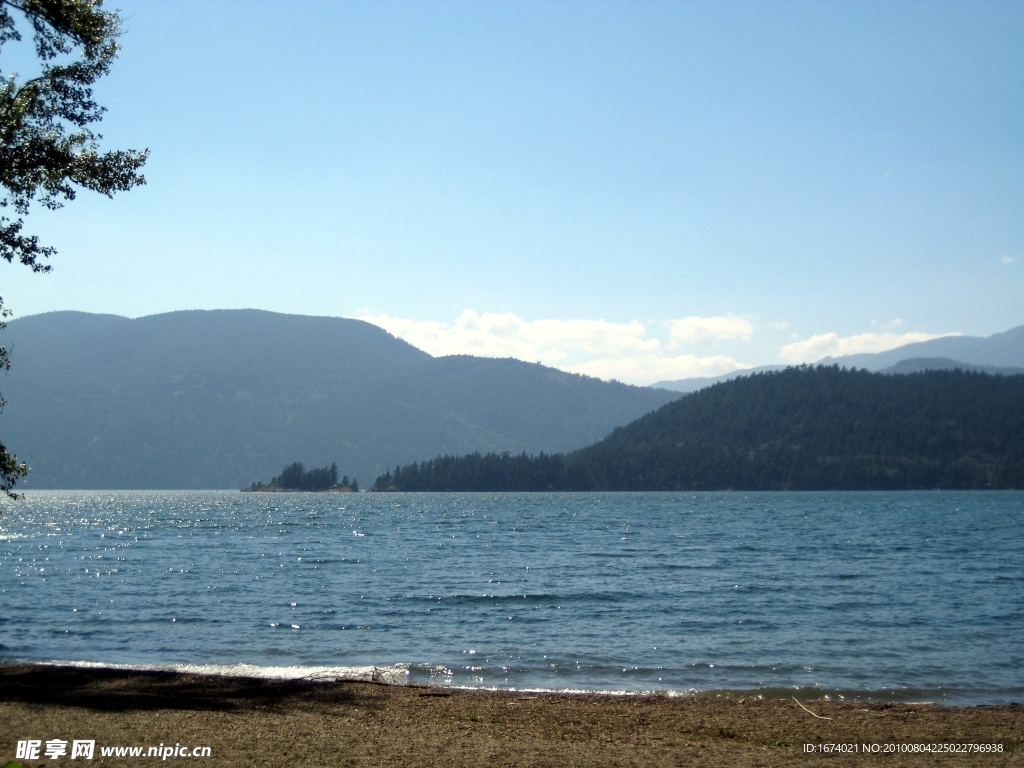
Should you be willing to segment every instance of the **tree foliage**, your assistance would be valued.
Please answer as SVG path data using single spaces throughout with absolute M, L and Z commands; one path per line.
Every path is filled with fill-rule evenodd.
M 109 71 L 118 51 L 120 20 L 116 12 L 103 10 L 102 0 L 0 0 L 0 46 L 23 40 L 20 26 L 30 28 L 40 72 L 22 80 L 17 73 L 0 72 L 0 220 L 0 258 L 18 262 L 40 273 L 51 269 L 44 260 L 56 253 L 54 247 L 41 244 L 37 236 L 24 233 L 24 220 L 33 202 L 54 211 L 75 198 L 78 188 L 109 195 L 146 183 L 139 171 L 147 158 L 147 151 L 124 150 L 100 151 L 99 140 L 103 137 L 89 127 L 101 120 L 104 110 L 93 98 L 92 86 Z M 0 443 L 0 490 L 12 496 L 16 480 L 27 471 Z M 0 367 L 10 367 L 6 350 L 0 346 Z M 8 315 L 0 297 L 0 318 Z
M 960 371 L 929 371 L 908 375 L 887 375 L 829 367 L 803 367 L 740 378 L 684 397 L 615 431 L 598 443 L 567 455 L 513 456 L 497 454 L 439 458 L 394 469 L 376 480 L 375 490 L 430 491 L 632 490 L 855 490 L 1024 488 L 1024 375 L 1004 376 Z
M 415 462 L 405 467 L 398 466 L 376 479 L 372 490 L 431 491 L 549 491 L 570 489 L 569 471 L 565 455 L 541 453 L 537 456 L 529 456 L 525 452 L 518 455 L 489 453 L 485 455 L 477 452 L 463 456 L 444 455 L 421 463 Z
M 242 489 L 250 491 L 319 491 L 347 489 L 353 491 L 358 491 L 358 483 L 354 478 L 350 481 L 346 474 L 339 484 L 338 477 L 338 471 L 336 463 L 321 468 L 305 469 L 302 463 L 294 462 L 283 469 L 280 475 L 273 478 L 269 485 L 254 482 L 248 489 Z
M 279 476 L 272 478 L 271 485 L 285 489 L 306 490 L 324 490 L 337 484 L 337 468 L 336 464 L 326 467 L 305 470 L 301 463 L 296 462 L 286 467 Z

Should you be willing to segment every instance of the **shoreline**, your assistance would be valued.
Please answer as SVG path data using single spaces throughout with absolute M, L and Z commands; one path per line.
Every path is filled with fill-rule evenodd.
M 0 663 L 0 765 L 14 759 L 17 739 L 95 739 L 100 746 L 178 744 L 209 746 L 211 753 L 203 764 L 234 766 L 261 764 L 328 765 L 785 765 L 841 759 L 844 765 L 875 765 L 884 754 L 825 754 L 826 745 L 923 745 L 991 744 L 1002 751 L 959 753 L 901 752 L 900 764 L 1024 765 L 1024 707 L 1015 704 L 960 707 L 928 703 L 852 702 L 805 698 L 799 700 L 717 692 L 683 695 L 539 692 L 438 687 L 421 684 L 391 685 L 383 681 L 267 678 L 33 663 Z M 131 758 L 102 757 L 97 753 L 97 764 L 133 764 Z M 55 764 L 50 760 L 20 760 L 21 766 Z
M 553 687 L 522 685 L 472 685 L 417 677 L 424 669 L 408 663 L 345 665 L 261 665 L 242 662 L 230 664 L 174 663 L 130 663 L 78 660 L 19 660 L 0 660 L 0 666 L 30 666 L 61 669 L 104 670 L 110 672 L 167 673 L 204 677 L 248 678 L 262 680 L 326 683 L 343 682 L 361 682 L 414 687 L 436 687 L 440 689 L 520 694 L 682 698 L 695 696 L 758 699 L 786 699 L 817 700 L 851 704 L 925 704 L 949 707 L 1008 706 L 1021 703 L 1010 699 L 966 700 L 943 692 L 905 688 L 864 689 L 860 690 L 786 686 L 737 688 L 637 688 Z

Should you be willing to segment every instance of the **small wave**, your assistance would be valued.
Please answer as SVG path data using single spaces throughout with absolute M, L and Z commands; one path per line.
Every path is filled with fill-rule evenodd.
M 408 679 L 410 665 L 402 663 L 384 666 L 309 666 L 301 665 L 279 666 L 268 666 L 240 663 L 227 665 L 209 664 L 127 664 L 81 661 L 46 661 L 41 663 L 46 665 L 92 669 L 108 669 L 132 671 L 155 671 L 210 676 L 241 677 L 282 680 L 305 680 L 331 682 L 341 679 L 383 683 L 391 685 L 404 685 Z
M 614 697 L 636 697 L 663 696 L 671 698 L 679 698 L 706 695 L 709 691 L 697 689 L 680 690 L 668 689 L 646 689 L 642 690 L 620 689 L 562 688 L 483 686 L 451 685 L 445 687 L 461 690 L 501 691 L 541 695 L 546 694 L 603 696 Z

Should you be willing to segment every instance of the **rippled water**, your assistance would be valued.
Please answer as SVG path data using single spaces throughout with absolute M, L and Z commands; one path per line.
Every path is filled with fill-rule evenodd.
M 0 659 L 82 661 L 147 665 L 256 665 L 273 674 L 334 673 L 303 668 L 404 664 L 408 679 L 460 685 L 597 690 L 790 689 L 817 688 L 836 696 L 991 703 L 1024 699 L 1024 493 L 262 494 L 179 492 L 33 492 L 0 515 Z

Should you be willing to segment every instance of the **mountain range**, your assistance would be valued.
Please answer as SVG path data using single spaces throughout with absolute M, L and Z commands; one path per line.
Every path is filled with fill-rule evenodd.
M 433 357 L 373 325 L 354 319 L 286 315 L 254 310 L 178 311 L 135 319 L 77 312 L 55 312 L 11 320 L 3 336 L 14 366 L 0 382 L 7 404 L 0 418 L 0 432 L 6 445 L 33 468 L 19 488 L 141 489 L 238 488 L 267 479 L 295 460 L 315 467 L 336 462 L 340 472 L 368 482 L 390 466 L 441 453 L 567 451 L 583 446 L 679 396 L 669 391 L 608 382 L 516 360 L 463 356 Z
M 1004 376 L 958 370 L 930 370 L 904 375 L 887 375 L 832 366 L 798 367 L 746 376 L 720 383 L 681 398 L 616 430 L 596 444 L 567 454 L 438 456 L 395 469 L 374 480 L 376 490 L 433 491 L 616 491 L 1002 489 L 1024 489 L 1024 375 Z
M 1011 374 L 1024 372 L 1024 326 L 1020 326 L 988 337 L 948 336 L 901 346 L 888 351 L 822 358 L 815 365 L 837 365 L 848 368 L 866 369 L 875 372 L 903 374 L 929 369 L 943 370 L 959 368 L 979 372 Z M 714 377 L 698 377 L 657 382 L 651 386 L 684 393 L 694 392 L 714 384 L 757 373 L 782 370 L 787 366 L 770 365 L 753 368 L 736 370 Z
M 823 358 L 815 363 L 825 365 L 836 364 L 852 368 L 864 368 L 870 371 L 878 371 L 896 365 L 903 360 L 915 358 L 942 358 L 969 365 L 1001 367 L 1024 367 L 1024 325 L 986 337 L 960 336 L 946 336 L 905 345 L 888 351 Z

